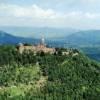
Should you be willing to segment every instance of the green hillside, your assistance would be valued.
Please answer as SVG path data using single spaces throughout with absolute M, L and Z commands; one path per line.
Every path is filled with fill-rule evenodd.
M 36 55 L 32 52 L 20 54 L 14 46 L 0 46 L 0 100 L 99 100 L 100 98 L 100 64 L 96 62 L 91 60 L 83 54 L 77 51 L 78 50 L 71 49 L 69 55 L 62 55 L 61 52 L 64 51 L 70 51 L 67 49 L 65 50 L 60 48 L 58 54 L 52 54 L 54 55 L 46 54 L 42 53 L 44 52 L 39 53 Z M 78 53 L 78 56 L 73 54 Z

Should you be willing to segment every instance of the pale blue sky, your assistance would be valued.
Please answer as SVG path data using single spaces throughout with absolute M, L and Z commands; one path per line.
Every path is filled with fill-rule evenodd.
M 100 29 L 100 0 L 0 0 L 0 26 L 27 26 L 44 27 L 68 27 L 82 29 Z

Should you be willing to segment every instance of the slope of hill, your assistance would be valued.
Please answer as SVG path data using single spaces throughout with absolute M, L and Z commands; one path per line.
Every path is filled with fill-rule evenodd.
M 2 31 L 0 31 L 0 44 L 17 44 L 21 42 L 24 43 L 24 42 L 27 43 L 37 43 L 38 39 L 26 38 L 14 36 Z
M 84 55 L 73 49 L 70 54 L 66 56 L 67 55 L 56 54 L 52 55 L 48 54 L 44 55 L 40 53 L 41 54 L 34 55 L 34 53 L 30 52 L 31 53 L 26 53 L 20 54 L 16 51 L 14 45 L 13 47 L 5 46 L 0 46 L 0 95 L 0 99 L 3 100 L 67 100 L 99 100 L 100 98 L 100 64 L 91 60 Z M 74 56 L 72 55 L 76 52 L 78 52 L 78 55 Z
M 66 37 L 66 41 L 71 44 L 79 46 L 78 45 L 80 46 L 83 45 L 85 46 L 86 44 L 86 46 L 95 45 L 99 45 L 100 43 L 100 30 L 91 30 L 87 31 L 80 31 L 70 35 Z
M 46 42 L 46 44 L 52 47 L 73 47 L 83 50 L 85 54 L 86 54 L 91 58 L 96 59 L 94 60 L 99 60 L 100 62 L 100 55 L 99 57 L 100 53 L 99 54 L 100 49 L 99 51 L 100 45 L 100 31 L 98 30 L 93 30 L 89 31 L 83 31 L 77 32 L 68 36 L 56 38 L 48 39 L 47 37 Z M 17 44 L 21 42 L 23 43 L 27 43 L 36 44 L 40 42 L 40 39 L 30 38 L 25 38 L 11 35 L 5 32 L 1 31 L 0 32 L 0 44 Z
M 70 36 L 66 36 L 63 38 L 51 39 L 48 43 L 53 46 L 58 47 L 63 47 L 67 48 L 65 47 L 73 48 L 77 48 L 81 50 L 87 55 L 91 58 L 95 60 L 100 61 L 100 30 L 90 30 L 86 31 L 80 31 L 73 34 L 68 35 Z
M 75 32 L 71 34 L 67 35 L 65 33 L 64 37 L 55 38 L 49 39 L 48 38 L 48 42 L 51 46 L 52 45 L 56 47 L 58 46 L 59 47 L 76 47 L 74 48 L 79 47 L 95 47 L 93 46 L 98 47 L 100 44 L 100 30 L 90 30 L 86 31 L 83 31 Z

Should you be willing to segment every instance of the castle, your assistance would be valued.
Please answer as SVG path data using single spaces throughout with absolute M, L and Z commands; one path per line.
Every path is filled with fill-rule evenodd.
M 44 36 L 43 38 L 42 36 L 41 41 L 38 45 L 34 46 L 35 45 L 30 46 L 26 45 L 28 46 L 22 44 L 21 42 L 19 45 L 19 51 L 21 54 L 25 51 L 31 51 L 35 53 L 40 52 L 48 53 L 53 54 L 55 53 L 55 48 L 50 48 L 46 46 Z

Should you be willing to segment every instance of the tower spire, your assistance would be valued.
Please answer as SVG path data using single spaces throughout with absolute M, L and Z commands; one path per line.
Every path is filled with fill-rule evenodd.
M 45 41 L 44 36 L 42 33 L 41 40 L 41 44 L 44 45 L 45 45 Z

